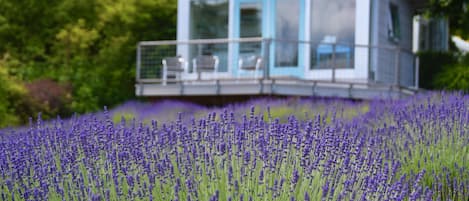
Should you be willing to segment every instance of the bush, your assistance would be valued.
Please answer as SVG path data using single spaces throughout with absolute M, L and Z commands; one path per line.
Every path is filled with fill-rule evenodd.
M 428 51 L 424 52 L 420 52 L 417 54 L 419 58 L 419 87 L 426 89 L 437 89 L 442 85 L 437 85 L 434 80 L 436 79 L 437 75 L 443 72 L 448 65 L 453 65 L 457 63 L 457 60 L 453 53 L 447 52 L 433 52 Z
M 440 88 L 448 90 L 461 90 L 467 92 L 469 92 L 469 67 L 468 65 L 460 64 L 456 64 L 458 65 L 448 67 L 448 69 L 437 75 L 437 77 L 434 84 Z
M 58 83 L 50 79 L 39 79 L 26 84 L 25 86 L 27 90 L 27 96 L 30 98 L 28 102 L 30 106 L 30 111 L 25 114 L 36 114 L 40 112 L 42 113 L 42 118 L 53 118 L 57 115 L 65 116 L 69 116 L 70 112 L 70 104 L 72 99 L 71 94 L 71 89 L 70 85 Z
M 5 54 L 0 60 L 0 121 L 0 127 L 16 125 L 20 123 L 20 118 L 16 117 L 15 105 L 19 103 L 18 99 L 23 99 L 25 91 L 22 85 L 14 76 L 10 75 L 8 64 L 8 60 L 10 59 L 9 55 Z
M 443 71 L 437 74 L 433 84 L 439 89 L 452 90 L 459 90 L 469 92 L 469 55 L 467 54 L 459 57 L 459 62 L 451 65 L 447 65 Z

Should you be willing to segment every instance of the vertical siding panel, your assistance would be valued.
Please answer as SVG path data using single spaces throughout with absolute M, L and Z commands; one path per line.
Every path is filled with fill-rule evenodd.
M 414 59 L 411 53 L 412 43 L 412 18 L 413 14 L 410 3 L 406 0 L 374 0 L 379 2 L 378 10 L 378 14 L 374 16 L 376 18 L 378 27 L 374 27 L 378 29 L 376 43 L 374 45 L 390 47 L 395 46 L 396 48 L 401 48 L 402 50 L 399 56 L 400 76 L 400 85 L 410 86 L 413 85 L 414 73 L 414 67 L 413 65 Z M 375 56 L 377 60 L 376 65 L 376 71 L 375 80 L 379 82 L 390 84 L 394 83 L 395 75 L 396 57 L 397 51 L 388 49 L 383 49 L 379 48 L 376 52 Z M 390 2 L 398 6 L 401 36 L 400 41 L 397 43 L 390 41 L 388 37 L 389 9 Z

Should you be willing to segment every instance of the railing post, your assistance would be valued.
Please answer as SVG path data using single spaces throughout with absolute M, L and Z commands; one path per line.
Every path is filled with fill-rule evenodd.
M 336 74 L 335 70 L 336 72 L 336 44 L 334 44 L 336 43 L 332 44 L 332 82 L 335 82 L 336 81 L 336 77 L 335 72 Z
M 414 84 L 416 89 L 420 88 L 419 87 L 419 56 L 415 56 L 415 82 Z
M 400 47 L 396 47 L 395 54 L 396 52 L 395 57 L 395 76 L 394 85 L 397 87 L 401 86 L 400 85 L 400 55 L 401 51 Z
M 263 76 L 263 80 L 270 79 L 270 50 L 272 39 L 270 38 L 265 38 L 264 40 L 263 38 L 264 48 L 264 52 L 263 59 L 264 57 L 263 67 L 264 71 Z
M 137 59 L 136 66 L 136 82 L 139 83 L 140 83 L 140 78 L 141 78 L 140 74 L 141 70 L 141 47 L 140 43 L 137 44 L 136 61 Z

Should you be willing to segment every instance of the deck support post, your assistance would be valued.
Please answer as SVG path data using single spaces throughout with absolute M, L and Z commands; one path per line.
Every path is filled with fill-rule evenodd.
M 394 85 L 397 87 L 401 86 L 400 85 L 400 56 L 401 50 L 398 46 L 395 51 L 395 76 Z
M 183 81 L 179 81 L 180 89 L 180 95 L 183 96 L 184 94 L 184 85 Z
M 220 81 L 218 78 L 216 81 L 216 95 L 220 95 L 221 90 Z
M 141 43 L 137 44 L 137 50 L 136 54 L 137 58 L 136 71 L 136 82 L 139 83 L 140 83 L 140 79 L 141 77 L 140 78 L 141 66 L 141 44 L 139 44 Z
M 414 84 L 416 89 L 420 88 L 419 87 L 419 64 L 420 66 L 419 61 L 419 56 L 415 56 L 415 81 L 414 79 L 415 83 Z
M 315 97 L 316 95 L 316 93 L 317 81 L 315 81 L 313 82 L 312 91 L 312 96 Z
M 352 98 L 352 89 L 354 88 L 354 84 L 352 83 L 350 83 L 348 89 L 348 98 Z

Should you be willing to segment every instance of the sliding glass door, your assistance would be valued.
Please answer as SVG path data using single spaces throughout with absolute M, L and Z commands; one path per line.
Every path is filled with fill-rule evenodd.
M 303 77 L 304 67 L 303 61 L 304 55 L 302 54 L 305 44 L 301 44 L 299 41 L 304 40 L 304 26 L 305 0 L 272 0 L 272 13 L 271 17 L 273 26 L 272 27 L 272 34 L 273 38 L 271 52 L 271 65 L 270 72 L 271 76 L 282 76 Z

